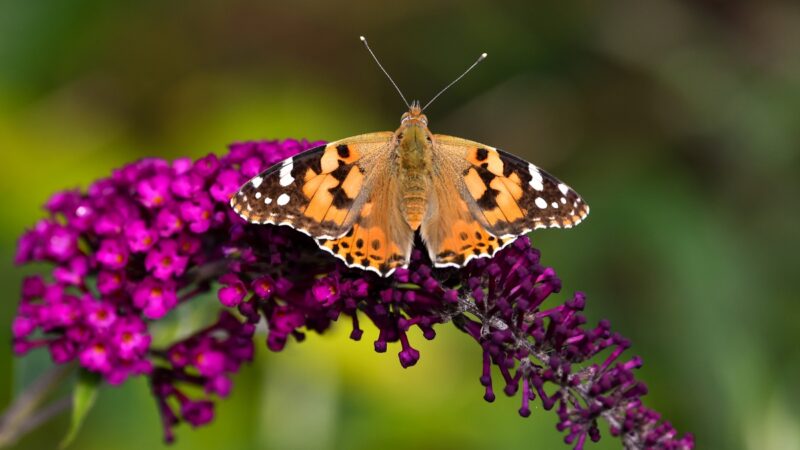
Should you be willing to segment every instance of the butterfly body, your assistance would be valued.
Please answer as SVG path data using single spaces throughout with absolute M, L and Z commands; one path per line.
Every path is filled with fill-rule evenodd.
M 421 112 L 418 105 L 414 103 L 408 113 L 404 114 L 401 120 L 401 126 L 395 133 L 398 143 L 396 155 L 400 189 L 402 193 L 402 206 L 406 221 L 412 230 L 419 229 L 428 205 L 428 200 L 432 177 L 433 154 L 432 141 L 433 137 L 427 127 L 427 119 Z
M 408 263 L 416 234 L 420 235 L 435 267 L 459 267 L 478 257 L 490 257 L 521 235 L 538 228 L 569 228 L 581 222 L 589 212 L 588 206 L 577 193 L 555 178 L 532 164 L 492 147 L 464 139 L 432 133 L 418 103 L 414 102 L 401 119 L 401 126 L 394 132 L 370 133 L 340 140 L 306 151 L 273 166 L 246 183 L 231 199 L 231 206 L 246 221 L 262 224 L 288 225 L 314 238 L 319 246 L 351 266 L 387 276 Z

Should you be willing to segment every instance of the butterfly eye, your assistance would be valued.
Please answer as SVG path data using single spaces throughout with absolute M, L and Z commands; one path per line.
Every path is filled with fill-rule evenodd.
M 402 140 L 404 136 L 404 134 L 402 133 L 398 133 L 397 138 L 400 140 Z

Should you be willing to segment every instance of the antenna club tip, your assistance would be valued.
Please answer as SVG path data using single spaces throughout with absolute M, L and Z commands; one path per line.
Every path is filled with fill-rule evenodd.
M 480 58 L 483 59 L 487 58 L 488 57 L 488 53 L 485 52 L 481 54 Z
M 362 35 L 363 36 L 359 36 L 359 38 L 362 42 L 366 41 L 366 38 Z

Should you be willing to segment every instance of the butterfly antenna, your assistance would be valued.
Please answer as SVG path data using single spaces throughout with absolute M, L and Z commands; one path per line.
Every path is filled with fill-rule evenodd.
M 443 93 L 452 86 L 460 80 L 476 66 L 489 55 L 486 53 L 482 53 L 474 63 L 466 69 L 463 73 L 442 89 L 429 101 L 425 105 L 422 109 L 423 111 L 432 103 Z
M 360 35 L 360 39 L 364 44 L 366 48 L 374 59 L 376 63 L 386 76 L 395 88 L 399 94 L 406 105 L 406 106 L 410 108 L 410 105 L 403 94 L 401 90 L 381 64 L 376 56 L 369 46 L 365 37 Z

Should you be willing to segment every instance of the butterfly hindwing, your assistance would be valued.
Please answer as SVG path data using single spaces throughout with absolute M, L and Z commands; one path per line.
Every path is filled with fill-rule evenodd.
M 461 267 L 473 258 L 491 256 L 506 245 L 513 242 L 514 238 L 501 238 L 487 231 L 486 227 L 476 218 L 467 201 L 462 195 L 458 182 L 458 171 L 454 165 L 440 165 L 439 181 L 433 185 L 428 212 L 420 230 L 422 238 L 426 245 L 430 258 L 437 267 Z
M 383 276 L 388 276 L 397 268 L 407 265 L 413 245 L 414 232 L 404 219 L 399 202 L 401 197 L 397 177 L 392 174 L 391 162 L 388 158 L 377 163 L 369 170 L 375 177 L 375 182 L 351 229 L 346 235 L 336 239 L 318 241 L 319 246 L 341 259 L 349 266 L 373 271 Z

